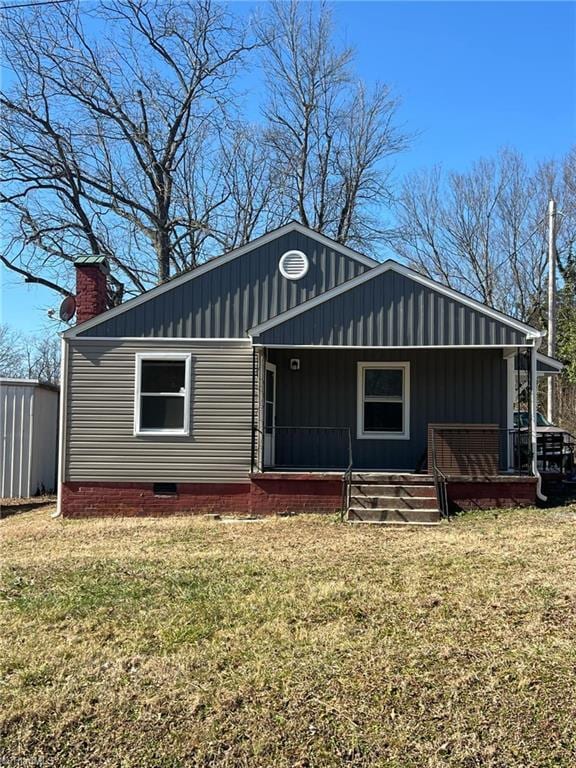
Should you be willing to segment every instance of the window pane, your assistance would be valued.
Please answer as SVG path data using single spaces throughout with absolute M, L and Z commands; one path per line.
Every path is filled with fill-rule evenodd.
M 184 426 L 184 397 L 146 396 L 141 398 L 141 429 L 182 429 Z
M 149 360 L 142 360 L 141 385 L 141 391 L 149 393 L 164 392 L 179 392 L 185 385 L 185 361 Z
M 401 403 L 391 402 L 365 402 L 364 407 L 364 432 L 402 432 L 403 428 L 403 407 Z
M 403 377 L 403 373 L 402 369 L 365 369 L 365 396 L 395 397 L 402 397 Z

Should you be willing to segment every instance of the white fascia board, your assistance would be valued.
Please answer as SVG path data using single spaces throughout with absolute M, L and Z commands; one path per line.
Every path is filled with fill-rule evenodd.
M 291 222 L 281 227 L 267 233 L 245 245 L 213 258 L 192 270 L 174 278 L 163 284 L 153 288 L 141 295 L 131 299 L 88 320 L 66 331 L 62 335 L 69 338 L 77 335 L 107 320 L 117 316 L 144 303 L 149 300 L 202 275 L 282 236 L 291 232 L 298 232 L 315 240 L 326 247 L 333 248 L 369 267 L 374 269 L 380 263 L 304 226 L 296 222 Z
M 176 337 L 154 336 L 123 337 L 123 336 L 84 336 L 74 338 L 74 343 L 91 343 L 114 342 L 129 342 L 152 343 L 160 342 L 179 343 L 231 343 L 251 345 L 252 341 L 249 337 Z
M 267 330 L 283 323 L 292 318 L 366 282 L 390 270 L 394 271 L 427 287 L 475 310 L 487 316 L 526 334 L 527 338 L 541 338 L 544 334 L 533 327 L 505 315 L 455 290 L 442 285 L 431 279 L 407 267 L 389 259 L 378 266 L 362 274 L 279 315 L 257 326 L 252 327 L 248 332 L 251 337 L 255 337 Z
M 350 345 L 328 344 L 270 344 L 254 342 L 253 347 L 257 349 L 313 349 L 334 350 L 351 349 L 374 350 L 420 350 L 443 349 L 451 350 L 456 349 L 493 349 L 504 350 L 503 344 L 469 344 L 447 345 L 405 345 L 397 346 L 393 345 L 389 346 L 385 345 Z M 529 349 L 533 347 L 533 343 L 519 344 L 515 349 Z

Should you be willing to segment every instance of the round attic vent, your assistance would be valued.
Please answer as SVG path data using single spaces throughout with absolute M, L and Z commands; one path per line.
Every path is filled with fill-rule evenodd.
M 279 270 L 283 277 L 290 280 L 296 280 L 305 276 L 309 267 L 308 257 L 302 252 L 297 250 L 291 250 L 284 253 L 280 259 L 279 264 Z

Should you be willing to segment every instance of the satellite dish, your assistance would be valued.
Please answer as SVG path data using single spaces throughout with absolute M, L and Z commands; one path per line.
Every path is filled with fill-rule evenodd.
M 63 300 L 60 306 L 59 315 L 61 320 L 65 322 L 69 321 L 74 315 L 76 310 L 76 300 L 74 296 L 70 295 Z

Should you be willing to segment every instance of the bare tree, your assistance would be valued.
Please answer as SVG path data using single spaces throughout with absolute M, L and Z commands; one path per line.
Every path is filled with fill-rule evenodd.
M 112 301 L 119 302 L 125 289 L 135 294 L 179 271 L 193 267 L 207 254 L 210 239 L 219 242 L 216 212 L 230 196 L 212 159 L 219 154 L 233 96 L 232 81 L 245 53 L 252 48 L 239 21 L 209 1 L 105 0 L 92 10 L 73 3 L 7 13 L 3 33 L 4 58 L 12 68 L 12 84 L 0 94 L 3 117 L 0 128 L 1 156 L 5 168 L 2 200 L 11 238 L 1 261 L 31 282 L 38 282 L 66 295 L 71 283 L 70 263 L 80 251 L 107 255 L 112 265 Z
M 53 384 L 58 384 L 60 377 L 60 338 L 54 335 L 49 336 L 33 336 L 25 340 L 25 353 L 26 377 L 36 379 L 44 383 Z
M 60 370 L 60 341 L 57 335 L 35 335 L 27 336 L 15 330 L 6 324 L 1 324 L 0 329 L 0 375 L 6 377 L 36 379 L 44 383 L 57 384 L 59 380 Z
M 264 65 L 267 76 L 267 100 L 264 108 L 266 144 L 270 153 L 274 178 L 292 216 L 304 224 L 333 237 L 338 241 L 371 250 L 377 240 L 385 235 L 384 206 L 390 203 L 389 170 L 385 161 L 406 146 L 406 140 L 395 124 L 398 103 L 386 85 L 379 85 L 371 92 L 361 83 L 355 82 L 351 69 L 353 54 L 351 48 L 338 48 L 333 40 L 331 15 L 326 4 L 272 1 L 268 17 L 260 26 L 260 35 L 264 45 Z
M 23 376 L 23 358 L 22 337 L 16 331 L 6 324 L 0 324 L 0 376 L 14 378 L 18 378 Z
M 413 267 L 450 286 L 475 296 L 489 305 L 528 321 L 543 325 L 545 312 L 547 269 L 546 219 L 547 201 L 551 195 L 568 202 L 567 186 L 555 164 L 542 164 L 532 171 L 519 154 L 510 150 L 502 150 L 496 158 L 480 160 L 466 173 L 445 173 L 439 168 L 413 175 L 405 180 L 399 198 L 396 249 Z M 570 221 L 566 218 L 558 245 L 561 259 L 576 231 Z

